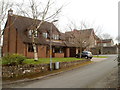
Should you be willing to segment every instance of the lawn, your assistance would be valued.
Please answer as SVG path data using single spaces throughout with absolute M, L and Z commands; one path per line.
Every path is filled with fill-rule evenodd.
M 50 58 L 39 58 L 39 60 L 38 61 L 34 61 L 34 59 L 27 59 L 23 62 L 26 64 L 39 64 L 43 63 L 41 64 L 50 63 Z M 68 62 L 78 60 L 86 60 L 82 58 L 83 59 L 79 58 L 52 58 L 52 62 Z
M 95 58 L 109 58 L 106 56 L 92 56 Z

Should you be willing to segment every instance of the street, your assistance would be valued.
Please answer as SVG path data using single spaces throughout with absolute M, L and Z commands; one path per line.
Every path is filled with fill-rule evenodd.
M 113 56 L 109 56 L 109 58 L 102 60 L 98 62 L 97 62 L 84 66 L 81 67 L 73 70 L 62 73 L 58 75 L 52 76 L 46 78 L 41 80 L 37 80 L 29 82 L 19 83 L 7 85 L 3 85 L 3 88 L 106 88 L 104 87 L 108 88 L 113 86 L 107 86 L 105 85 L 107 81 L 105 80 L 108 80 L 104 78 L 111 78 L 112 76 L 111 77 L 109 76 L 114 74 L 109 74 L 113 72 L 117 77 L 117 60 L 115 60 L 116 56 L 117 55 L 111 55 Z

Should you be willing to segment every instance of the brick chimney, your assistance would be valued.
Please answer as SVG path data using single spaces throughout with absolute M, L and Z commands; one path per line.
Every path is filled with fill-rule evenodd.
M 9 10 L 8 11 L 8 15 L 12 16 L 13 14 L 13 10 L 11 9 Z

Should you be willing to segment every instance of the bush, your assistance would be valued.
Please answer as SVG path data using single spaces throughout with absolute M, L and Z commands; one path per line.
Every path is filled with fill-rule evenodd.
M 14 65 L 23 64 L 23 62 L 26 58 L 27 57 L 17 54 L 7 54 L 9 55 L 4 55 L 6 56 L 2 57 L 2 64 L 5 65 Z

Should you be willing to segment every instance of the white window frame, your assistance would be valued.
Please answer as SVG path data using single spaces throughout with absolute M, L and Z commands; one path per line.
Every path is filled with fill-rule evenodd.
M 33 30 L 29 30 L 28 32 L 29 38 L 31 38 L 33 33 Z M 34 36 L 35 38 L 38 37 L 38 31 L 36 29 Z
M 53 34 L 52 36 L 54 40 L 59 40 L 59 35 L 57 35 Z
M 44 32 L 43 35 L 43 37 L 48 38 L 48 33 Z
M 32 32 L 34 31 L 30 30 L 28 32 L 29 39 L 30 38 L 32 37 Z

